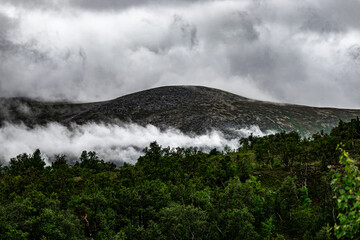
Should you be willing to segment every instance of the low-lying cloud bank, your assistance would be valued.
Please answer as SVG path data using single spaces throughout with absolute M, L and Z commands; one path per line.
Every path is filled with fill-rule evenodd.
M 176 129 L 169 129 L 162 131 L 158 128 L 152 125 L 142 126 L 135 124 L 114 125 L 93 123 L 84 125 L 73 125 L 69 128 L 56 123 L 52 123 L 45 126 L 39 126 L 30 129 L 24 125 L 5 124 L 0 130 L 0 163 L 7 163 L 11 158 L 23 153 L 33 153 L 38 147 L 41 151 L 48 164 L 53 156 L 57 154 L 65 154 L 70 157 L 80 157 L 82 150 L 92 151 L 96 151 L 100 157 L 107 161 L 111 161 L 119 163 L 126 162 L 134 164 L 142 153 L 142 149 L 148 146 L 151 142 L 156 141 L 164 147 L 187 147 L 194 146 L 206 151 L 213 148 L 222 149 L 227 146 L 235 150 L 238 146 L 238 139 L 226 139 L 222 132 L 214 130 L 203 135 L 187 135 Z M 252 134 L 261 136 L 268 134 L 261 131 L 258 126 L 250 126 L 246 128 L 236 130 L 239 138 Z

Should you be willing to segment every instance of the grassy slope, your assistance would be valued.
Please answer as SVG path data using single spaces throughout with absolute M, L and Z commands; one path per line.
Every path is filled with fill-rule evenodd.
M 23 122 L 29 125 L 42 124 L 53 121 L 68 124 L 74 122 L 81 124 L 91 121 L 112 123 L 116 120 L 135 122 L 141 124 L 152 124 L 161 128 L 174 127 L 186 132 L 202 133 L 212 128 L 219 129 L 231 135 L 237 133 L 232 130 L 251 125 L 257 125 L 263 130 L 290 131 L 294 130 L 298 131 L 303 135 L 309 135 L 322 129 L 329 130 L 338 123 L 339 119 L 347 121 L 360 115 L 360 110 L 356 110 L 325 108 L 317 108 L 297 105 L 281 104 L 253 100 L 212 88 L 188 86 L 173 86 L 152 89 L 131 94 L 110 101 L 94 103 L 75 104 L 63 102 L 43 102 L 20 98 L 10 99 L 0 99 L 0 122 L 6 121 Z

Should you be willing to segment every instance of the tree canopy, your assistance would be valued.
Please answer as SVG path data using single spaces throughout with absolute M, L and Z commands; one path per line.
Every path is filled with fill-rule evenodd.
M 329 133 L 320 132 L 309 138 L 301 138 L 297 132 L 282 132 L 263 137 L 250 136 L 239 140 L 239 148 L 235 151 L 214 149 L 207 153 L 195 148 L 165 148 L 153 141 L 134 165 L 126 164 L 119 167 L 102 159 L 94 152 L 84 151 L 75 164 L 70 165 L 66 156 L 58 155 L 47 167 L 39 149 L 30 155 L 22 154 L 10 160 L 9 165 L 0 167 L 0 239 L 268 239 L 312 239 L 359 238 L 359 173 L 357 166 L 360 154 L 360 128 L 359 119 L 355 119 L 347 123 L 342 122 Z M 343 149 L 349 152 L 350 157 L 342 150 L 336 149 L 340 142 Z

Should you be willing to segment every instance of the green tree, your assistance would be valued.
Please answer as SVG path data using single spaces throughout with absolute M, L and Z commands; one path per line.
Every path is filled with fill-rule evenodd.
M 191 205 L 184 206 L 179 204 L 174 203 L 167 207 L 161 210 L 159 223 L 161 223 L 161 234 L 164 239 L 208 239 L 209 234 L 211 233 L 210 228 L 208 221 L 208 216 L 206 212 L 202 210 Z
M 360 172 L 358 168 L 355 164 L 355 161 L 350 158 L 347 152 L 339 148 L 341 154 L 339 163 L 343 166 L 343 171 L 338 171 L 334 174 L 334 178 L 331 183 L 334 187 L 335 197 L 337 201 L 337 204 L 339 211 L 337 218 L 338 222 L 334 225 L 335 234 L 338 239 L 344 237 L 352 239 L 359 239 L 360 237 L 359 227 L 360 219 Z
M 38 148 L 31 156 L 24 154 L 19 155 L 15 158 L 12 158 L 9 163 L 9 172 L 14 175 L 21 174 L 27 172 L 38 172 L 43 170 L 45 165 L 45 163 L 41 156 L 41 152 Z

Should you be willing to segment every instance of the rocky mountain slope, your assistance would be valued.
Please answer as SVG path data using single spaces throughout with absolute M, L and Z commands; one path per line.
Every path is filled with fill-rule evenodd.
M 63 102 L 44 102 L 21 98 L 0 99 L 0 122 L 23 122 L 27 125 L 43 124 L 55 121 L 66 125 L 73 123 L 84 124 L 88 122 L 103 122 L 108 123 L 131 122 L 143 125 L 152 124 L 161 128 L 174 127 L 186 132 L 200 133 L 210 129 L 218 129 L 230 133 L 234 130 L 251 125 L 258 125 L 261 130 L 291 131 L 295 130 L 304 135 L 309 135 L 322 129 L 326 131 L 337 124 L 340 118 L 345 121 L 360 116 L 360 110 L 356 110 L 329 108 L 319 108 L 287 104 L 280 104 L 253 100 L 220 90 L 211 88 L 196 86 L 170 86 L 151 89 L 131 94 L 109 101 L 94 103 L 75 104 Z

